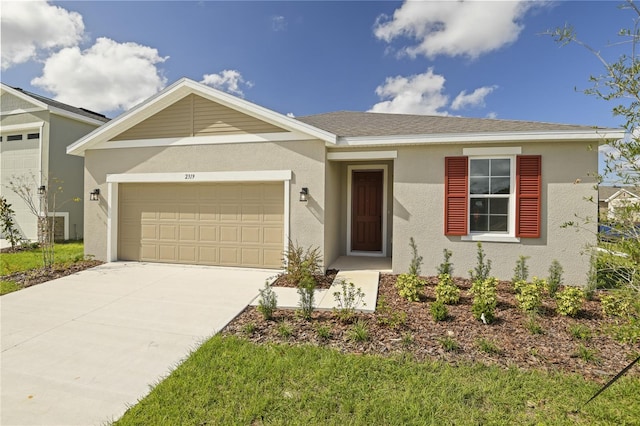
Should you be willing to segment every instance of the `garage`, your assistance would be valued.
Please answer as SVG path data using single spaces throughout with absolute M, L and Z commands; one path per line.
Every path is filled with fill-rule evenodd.
M 226 183 L 119 183 L 118 224 L 118 259 L 151 262 L 265 268 L 280 268 L 284 243 L 284 191 L 282 182 L 254 182 Z

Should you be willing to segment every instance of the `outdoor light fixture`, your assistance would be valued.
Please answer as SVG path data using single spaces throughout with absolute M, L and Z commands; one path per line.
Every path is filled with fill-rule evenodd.
M 100 190 L 97 188 L 90 192 L 90 201 L 98 201 L 99 199 Z
M 43 185 L 39 187 L 38 186 L 37 192 L 39 193 L 37 194 L 41 196 L 45 195 L 46 189 L 47 188 Z
M 299 201 L 302 202 L 307 202 L 308 200 L 308 196 L 309 192 L 307 187 L 303 187 L 300 193 Z

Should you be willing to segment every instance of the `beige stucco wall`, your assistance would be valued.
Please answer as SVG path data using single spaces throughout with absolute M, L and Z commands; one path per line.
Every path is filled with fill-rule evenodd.
M 562 224 L 580 217 L 596 218 L 597 210 L 594 204 L 583 199 L 591 196 L 596 197 L 593 178 L 588 175 L 597 170 L 597 152 L 589 150 L 586 143 L 532 143 L 528 144 L 498 145 L 493 144 L 483 146 L 522 146 L 522 154 L 542 154 L 542 212 L 541 239 L 521 239 L 520 243 L 483 242 L 484 251 L 493 264 L 492 275 L 502 279 L 510 279 L 519 255 L 529 256 L 528 263 L 531 276 L 547 276 L 549 266 L 555 258 L 563 265 L 566 284 L 584 285 L 588 267 L 588 256 L 580 254 L 587 243 L 595 243 L 596 224 L 586 225 L 587 230 L 563 229 Z M 437 267 L 442 260 L 442 252 L 444 248 L 452 250 L 455 275 L 468 277 L 468 271 L 475 266 L 477 243 L 472 241 L 462 241 L 460 237 L 445 236 L 443 231 L 444 223 L 444 157 L 462 155 L 464 147 L 439 145 L 430 147 L 403 147 L 398 149 L 398 157 L 395 161 L 394 194 L 394 233 L 393 268 L 396 273 L 407 271 L 411 258 L 408 242 L 410 237 L 414 237 L 424 261 L 422 274 L 435 276 Z
M 102 260 L 107 259 L 107 193 L 106 174 L 137 173 L 185 173 L 237 171 L 292 170 L 290 193 L 290 232 L 292 239 L 302 246 L 317 246 L 324 253 L 325 199 L 325 153 L 324 142 L 319 141 L 304 141 L 183 146 L 177 147 L 88 150 L 85 154 L 85 194 L 98 187 L 101 192 L 99 203 L 85 200 L 85 253 L 93 255 Z M 308 203 L 298 202 L 301 187 L 308 187 L 310 195 Z

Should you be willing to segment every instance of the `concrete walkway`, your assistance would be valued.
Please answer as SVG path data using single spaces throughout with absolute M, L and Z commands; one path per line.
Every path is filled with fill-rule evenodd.
M 274 275 L 275 271 L 119 262 L 108 264 L 2 296 L 0 302 L 1 345 L 0 372 L 0 425 L 97 425 L 119 418 L 126 409 L 148 393 L 151 385 L 156 384 L 207 338 L 222 328 L 253 300 L 267 278 Z
M 316 310 L 332 310 L 337 306 L 334 295 L 335 292 L 342 292 L 342 282 L 354 284 L 356 288 L 360 288 L 364 296 L 363 300 L 364 304 L 356 308 L 357 312 L 374 313 L 377 302 L 378 286 L 380 272 L 391 272 L 391 258 L 343 256 L 336 260 L 328 269 L 335 269 L 339 270 L 330 289 L 317 289 L 314 296 Z M 278 308 L 287 309 L 298 309 L 300 297 L 296 288 L 272 287 L 277 296 Z M 259 302 L 259 296 L 250 305 L 257 306 Z

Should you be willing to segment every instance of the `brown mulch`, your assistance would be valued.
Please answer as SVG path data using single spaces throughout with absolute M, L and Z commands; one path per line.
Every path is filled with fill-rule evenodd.
M 313 275 L 316 282 L 316 289 L 328 289 L 331 285 L 335 277 L 339 271 L 335 269 L 328 269 L 325 274 L 317 274 Z M 279 287 L 289 287 L 293 288 L 298 287 L 296 283 L 288 278 L 288 276 L 284 274 L 280 274 L 272 284 L 272 286 Z
M 542 334 L 533 334 L 526 325 L 530 317 L 519 309 L 510 282 L 501 282 L 498 287 L 498 303 L 495 323 L 486 325 L 472 317 L 471 310 L 472 299 L 468 293 L 470 280 L 456 279 L 456 284 L 462 289 L 460 304 L 448 306 L 449 316 L 448 321 L 434 322 L 429 311 L 430 303 L 434 301 L 437 278 L 429 277 L 421 302 L 409 302 L 399 296 L 394 286 L 396 276 L 382 274 L 380 280 L 378 300 L 383 299 L 387 306 L 386 314 L 379 309 L 374 314 L 358 314 L 358 319 L 366 322 L 370 337 L 367 342 L 355 342 L 348 338 L 352 324 L 343 324 L 330 312 L 314 312 L 311 321 L 305 321 L 293 310 L 276 310 L 274 321 L 265 321 L 255 307 L 248 307 L 223 330 L 224 334 L 241 335 L 256 343 L 278 342 L 293 344 L 305 343 L 326 346 L 346 353 L 367 354 L 384 356 L 406 354 L 417 360 L 440 360 L 452 363 L 476 362 L 508 368 L 512 367 L 576 373 L 599 382 L 605 382 L 638 356 L 640 345 L 618 343 L 605 332 L 615 324 L 615 319 L 603 316 L 597 296 L 592 301 L 586 301 L 577 318 L 561 316 L 555 312 L 555 302 L 546 297 L 542 313 L 535 319 L 542 330 Z M 572 336 L 568 328 L 580 324 L 590 330 L 591 338 L 582 340 Z M 406 312 L 406 321 L 394 327 L 380 323 L 392 313 L 400 317 Z M 293 329 L 292 337 L 285 338 L 279 334 L 278 327 L 281 321 L 286 321 Z M 489 353 L 478 348 L 481 338 L 498 348 L 498 353 Z M 456 351 L 446 351 L 440 341 L 447 338 L 453 340 L 459 347 Z M 593 360 L 587 361 L 578 355 L 581 347 L 586 348 L 593 354 Z M 331 338 L 323 339 L 318 334 L 318 327 L 330 328 Z M 640 377 L 640 366 L 636 366 L 626 374 Z M 248 334 L 249 324 L 255 329 Z
M 2 280 L 6 280 L 15 282 L 24 288 L 28 287 L 58 278 L 70 275 L 80 271 L 94 267 L 103 263 L 103 262 L 95 260 L 84 260 L 68 264 L 64 264 L 54 265 L 48 268 L 44 267 L 21 272 L 14 273 L 9 275 L 1 276 Z

